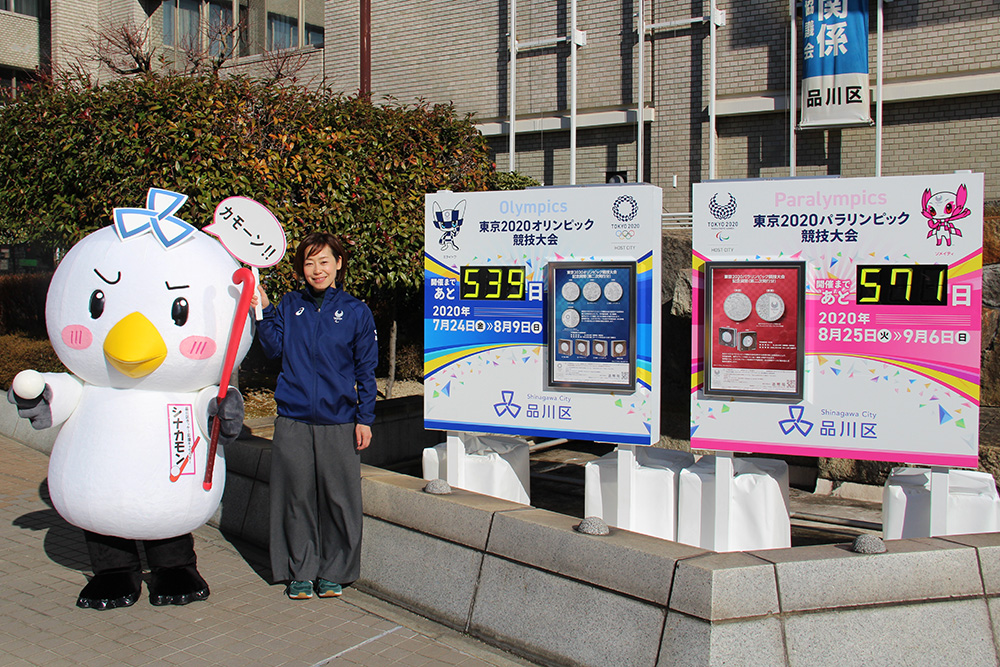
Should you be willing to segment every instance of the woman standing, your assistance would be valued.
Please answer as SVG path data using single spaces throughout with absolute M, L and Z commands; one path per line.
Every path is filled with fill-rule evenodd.
M 360 451 L 370 446 L 376 393 L 377 337 L 372 313 L 365 304 L 342 290 L 349 260 L 339 239 L 323 231 L 307 235 L 297 247 L 293 262 L 297 275 L 307 283 L 303 289 L 287 293 L 275 307 L 258 287 L 264 317 L 258 324 L 258 335 L 266 355 L 283 358 L 275 392 L 278 415 L 273 438 L 270 483 L 270 551 L 273 579 L 287 582 L 286 595 L 292 599 L 340 596 L 343 586 L 359 577 L 362 522 Z

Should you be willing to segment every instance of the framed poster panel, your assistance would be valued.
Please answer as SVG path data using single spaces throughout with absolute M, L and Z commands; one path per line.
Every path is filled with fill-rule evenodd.
M 636 382 L 636 264 L 631 262 L 588 261 L 584 262 L 552 262 L 548 263 L 549 325 L 547 387 L 579 391 L 612 390 L 634 391 Z
M 705 267 L 705 379 L 704 392 L 706 396 L 730 396 L 798 400 L 803 397 L 805 310 L 805 264 L 801 262 L 768 262 L 706 262 Z

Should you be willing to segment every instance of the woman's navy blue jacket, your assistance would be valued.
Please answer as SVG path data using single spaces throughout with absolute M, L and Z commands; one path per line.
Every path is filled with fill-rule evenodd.
M 376 393 L 375 370 L 378 362 L 377 335 L 372 314 L 367 305 L 339 288 L 329 287 L 320 308 L 305 289 L 287 293 L 276 307 L 272 304 L 263 310 L 263 318 L 258 324 L 259 339 L 266 354 L 272 358 L 282 356 L 282 368 L 275 391 L 278 415 L 310 424 L 343 424 L 350 423 L 373 424 Z

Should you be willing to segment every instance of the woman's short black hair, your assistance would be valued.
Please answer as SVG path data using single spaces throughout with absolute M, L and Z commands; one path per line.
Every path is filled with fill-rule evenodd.
M 317 231 L 307 235 L 298 245 L 293 260 L 293 266 L 296 273 L 300 278 L 304 278 L 304 264 L 307 259 L 322 251 L 324 247 L 329 247 L 335 258 L 341 260 L 341 267 L 335 277 L 335 283 L 338 287 L 342 287 L 348 271 L 348 254 L 339 238 L 330 233 Z

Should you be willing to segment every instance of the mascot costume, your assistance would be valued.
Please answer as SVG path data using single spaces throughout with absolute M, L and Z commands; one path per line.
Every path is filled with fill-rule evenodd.
M 142 541 L 150 571 L 148 593 L 152 605 L 184 604 L 209 597 L 209 587 L 197 570 L 192 531 L 207 522 L 220 504 L 226 474 L 222 448 L 210 453 L 210 429 L 217 418 L 221 445 L 234 440 L 243 426 L 243 401 L 238 391 L 230 386 L 218 402 L 220 376 L 245 356 L 250 343 L 250 322 L 233 274 L 240 266 L 218 242 L 172 214 L 185 202 L 187 196 L 152 188 L 145 208 L 115 209 L 114 224 L 88 235 L 68 252 L 53 275 L 46 301 L 46 325 L 55 353 L 72 374 L 21 371 L 7 396 L 36 429 L 63 424 L 51 451 L 47 485 L 56 511 L 68 522 L 83 529 L 94 574 L 77 599 L 79 608 L 104 609 L 131 606 L 139 597 L 142 574 L 137 541 Z M 215 484 L 205 476 L 214 467 Z

